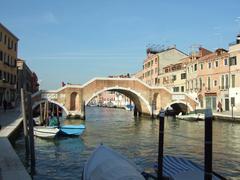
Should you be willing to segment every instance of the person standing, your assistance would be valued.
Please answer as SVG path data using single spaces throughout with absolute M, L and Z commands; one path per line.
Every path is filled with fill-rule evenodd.
M 6 112 L 7 108 L 7 102 L 4 98 L 3 104 L 4 112 Z
M 219 100 L 218 105 L 218 111 L 221 112 L 223 111 L 221 102 Z

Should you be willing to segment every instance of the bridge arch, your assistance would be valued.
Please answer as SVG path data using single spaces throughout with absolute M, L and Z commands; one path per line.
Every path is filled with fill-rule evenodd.
M 167 109 L 168 107 L 172 107 L 172 105 L 179 104 L 177 105 L 182 105 L 186 107 L 187 105 L 187 109 L 191 111 L 193 111 L 194 110 L 192 106 L 188 103 L 186 101 L 176 100 L 178 101 L 174 101 L 168 104 L 164 109 Z
M 144 105 L 149 113 L 149 114 L 153 114 L 152 113 L 151 107 L 149 103 L 141 94 L 130 88 L 121 87 L 117 86 L 113 87 L 104 88 L 95 92 L 92 96 L 85 101 L 85 105 L 86 105 L 95 97 L 101 93 L 105 92 L 106 91 L 115 91 L 125 95 L 132 100 L 139 111 L 142 112 L 142 109 Z M 137 100 L 136 98 L 137 96 Z M 139 101 L 140 100 L 142 101 Z M 141 103 L 142 102 L 144 103 Z
M 69 115 L 69 111 L 67 109 L 64 105 L 53 100 L 48 99 L 50 100 L 48 100 L 44 99 L 39 101 L 38 101 L 33 104 L 32 106 L 32 110 L 33 110 L 39 105 L 42 103 L 45 103 L 47 101 L 51 103 L 55 104 L 62 108 L 66 114 L 67 115 Z

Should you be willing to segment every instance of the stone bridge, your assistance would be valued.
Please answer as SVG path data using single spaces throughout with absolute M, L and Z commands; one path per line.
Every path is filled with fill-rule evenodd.
M 170 91 L 164 87 L 152 87 L 148 85 L 140 80 L 135 78 L 95 78 L 82 85 L 67 85 L 57 90 L 47 90 L 49 91 L 42 90 L 32 95 L 33 103 L 33 108 L 37 107 L 41 102 L 48 101 L 57 105 L 61 107 L 65 111 L 66 115 L 72 116 L 76 115 L 85 118 L 85 107 L 90 101 L 92 99 L 99 94 L 105 91 L 111 90 L 112 91 L 116 91 L 123 94 L 129 98 L 134 102 L 137 112 L 144 115 L 150 115 L 157 114 L 161 108 L 165 109 L 170 106 L 174 104 L 182 104 L 187 106 L 186 110 L 194 110 L 198 106 L 198 102 L 186 94 L 184 93 L 174 93 Z

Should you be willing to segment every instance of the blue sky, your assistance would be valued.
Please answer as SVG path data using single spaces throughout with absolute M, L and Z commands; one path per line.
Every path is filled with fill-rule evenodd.
M 73 83 L 82 84 L 96 76 L 102 77 L 110 75 L 114 75 L 128 73 L 134 73 L 142 68 L 142 63 L 146 55 L 146 45 L 151 44 L 169 45 L 176 44 L 178 49 L 188 53 L 192 44 L 200 44 L 208 49 L 213 50 L 219 47 L 228 48 L 228 43 L 234 41 L 236 35 L 240 30 L 240 0 L 234 0 L 223 1 L 215 0 L 130 0 L 43 0 L 39 1 L 29 0 L 1 0 L 0 13 L 0 21 L 14 33 L 20 39 L 19 44 L 19 57 L 25 59 L 30 68 L 38 74 L 42 89 L 55 89 L 61 86 L 61 81 Z

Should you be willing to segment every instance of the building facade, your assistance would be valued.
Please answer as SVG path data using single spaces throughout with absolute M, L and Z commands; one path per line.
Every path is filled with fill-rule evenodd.
M 20 94 L 21 87 L 22 88 L 26 91 L 32 93 L 37 92 L 39 87 L 37 75 L 33 72 L 30 69 L 27 65 L 24 60 L 20 59 L 17 59 L 17 93 Z
M 164 67 L 163 69 L 163 73 L 160 74 L 158 78 L 159 78 L 160 82 L 161 85 L 167 88 L 173 92 L 186 92 L 186 66 L 185 68 L 186 64 L 185 65 L 184 60 L 186 60 L 189 58 L 184 58 L 183 60 L 178 63 L 169 65 Z
M 227 50 L 220 48 L 212 52 L 206 49 L 197 56 L 191 57 L 189 62 L 186 67 L 187 77 L 187 93 L 192 96 L 199 101 L 201 108 L 210 108 L 214 110 L 219 110 L 230 111 L 228 110 L 240 111 L 240 100 L 239 96 L 240 90 L 240 79 L 238 78 L 240 75 L 240 65 L 239 61 L 240 57 L 240 35 L 238 35 L 235 43 L 229 45 L 229 50 Z
M 40 90 L 39 89 L 40 83 L 39 85 L 37 74 L 34 72 L 32 72 L 32 92 L 34 93 Z
M 176 63 L 180 60 L 187 57 L 187 55 L 176 48 L 176 46 L 172 46 L 167 48 L 157 50 L 147 49 L 147 58 L 144 60 L 142 74 L 142 80 L 151 86 L 158 86 L 160 85 L 160 81 L 159 76 L 160 75 L 165 73 L 165 71 L 166 70 L 162 69 L 168 65 Z
M 229 94 L 230 108 L 234 108 L 232 109 L 235 110 L 240 111 L 240 33 L 237 37 L 236 42 L 229 45 L 229 67 L 230 71 L 229 76 L 230 81 L 228 82 L 230 83 L 229 88 Z
M 218 49 L 210 54 L 209 54 L 198 59 L 197 65 L 198 67 L 197 73 L 197 77 L 193 82 L 193 89 L 191 85 L 190 87 L 190 91 L 193 90 L 197 93 L 197 97 L 200 103 L 200 106 L 206 108 L 212 108 L 213 110 L 217 110 L 217 107 L 220 102 L 222 107 L 223 106 L 225 110 L 229 110 L 225 107 L 225 98 L 228 93 L 229 85 L 229 77 L 228 75 L 229 71 L 229 67 L 228 63 L 229 55 L 227 50 L 223 49 Z
M 18 48 L 18 38 L 12 33 L 4 26 L 0 23 L 0 105 L 1 107 L 3 101 L 6 100 L 9 106 L 14 106 L 14 105 L 16 98 L 16 94 L 17 74 L 17 69 L 16 64 L 17 60 Z

